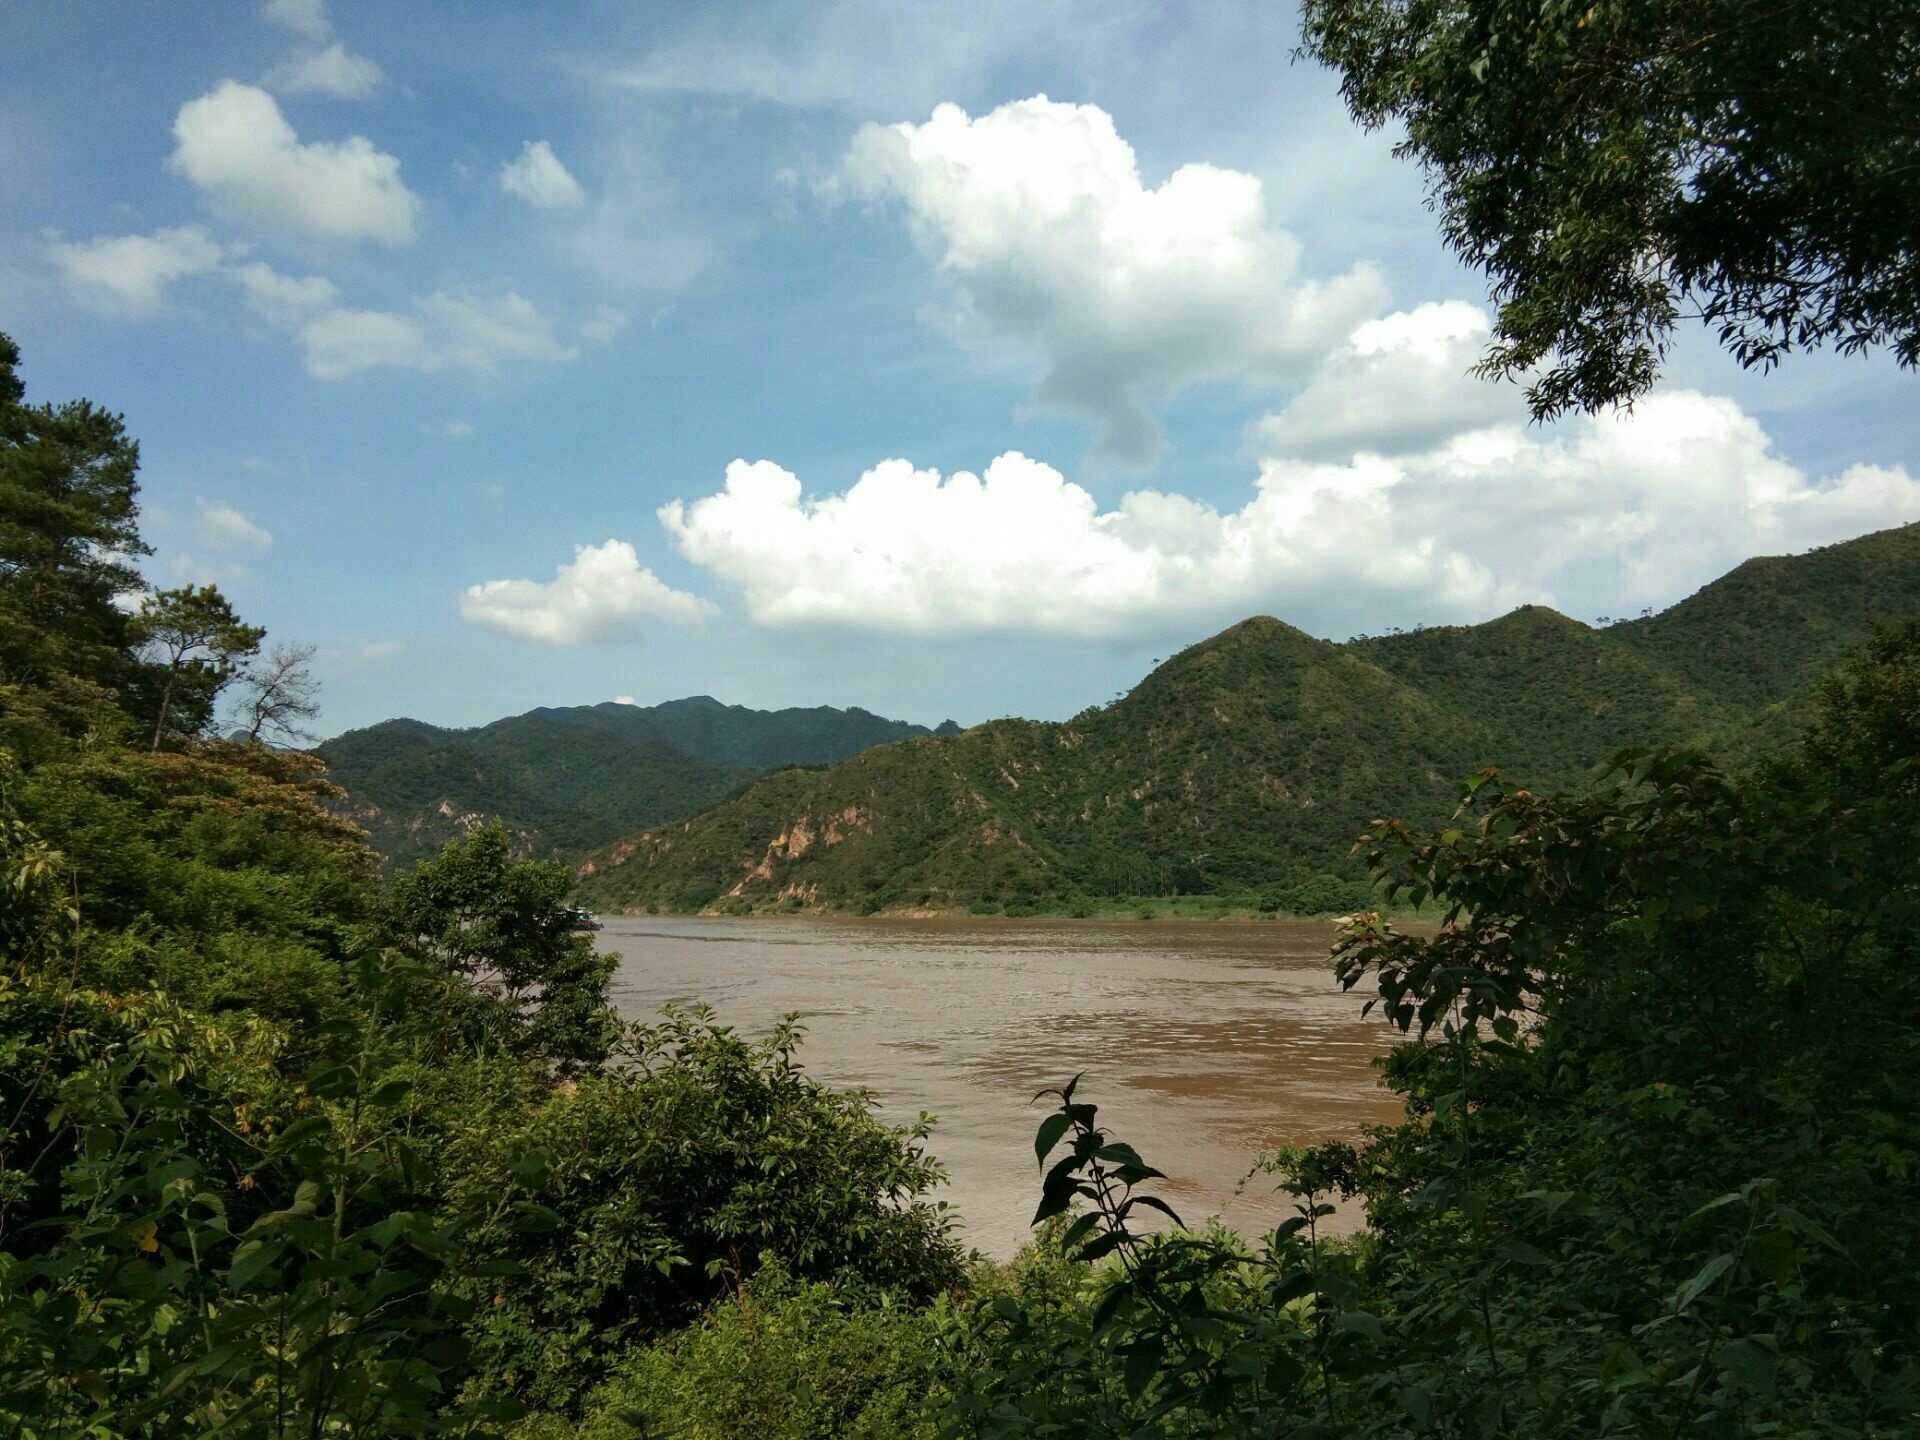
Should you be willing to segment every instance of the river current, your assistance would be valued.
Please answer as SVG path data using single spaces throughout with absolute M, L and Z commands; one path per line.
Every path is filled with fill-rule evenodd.
M 1031 1138 L 1045 1109 L 1033 1093 L 1085 1071 L 1079 1096 L 1100 1105 L 1100 1122 L 1170 1177 L 1159 1189 L 1192 1225 L 1214 1213 L 1249 1234 L 1291 1213 L 1267 1183 L 1242 1181 L 1257 1154 L 1287 1144 L 1357 1137 L 1364 1125 L 1397 1119 L 1398 1104 L 1378 1087 L 1371 1061 L 1392 1042 L 1387 1026 L 1359 1015 L 1364 995 L 1343 993 L 1330 975 L 1327 923 L 1153 922 L 610 917 L 596 939 L 623 957 L 611 991 L 622 1014 L 642 1020 L 668 1002 L 711 1004 L 721 1022 L 760 1035 L 788 1011 L 800 1011 L 808 1034 L 799 1056 L 807 1071 L 834 1085 L 875 1091 L 882 1117 L 899 1123 L 926 1109 L 940 1118 L 931 1147 L 953 1175 L 942 1196 L 957 1208 L 965 1241 L 991 1255 L 1008 1257 L 1024 1239 L 1040 1188 Z

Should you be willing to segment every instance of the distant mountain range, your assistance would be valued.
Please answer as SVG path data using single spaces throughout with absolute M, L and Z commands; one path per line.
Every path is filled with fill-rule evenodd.
M 825 707 L 760 711 L 699 696 L 649 706 L 608 703 L 578 707 L 544 707 L 473 729 L 446 729 L 403 718 L 344 733 L 318 747 L 334 781 L 348 792 L 342 809 L 369 831 L 377 848 L 396 868 L 409 865 L 490 818 L 501 818 L 525 855 L 573 857 L 639 828 L 692 815 L 757 776 L 782 765 L 829 765 L 874 745 L 932 734 L 927 728 L 854 709 Z M 959 733 L 950 721 L 941 730 Z
M 1259 893 L 1298 910 L 1354 890 L 1350 842 L 1377 815 L 1433 822 L 1449 812 L 1461 778 L 1492 763 L 1540 787 L 1570 786 L 1625 744 L 1690 743 L 1737 764 L 1792 741 L 1821 675 L 1880 625 L 1920 619 L 1920 524 L 1797 556 L 1753 560 L 1661 614 L 1597 628 L 1532 605 L 1482 625 L 1436 627 L 1330 644 L 1268 617 L 1250 619 L 1169 659 L 1123 698 L 1058 724 L 1004 719 L 950 735 L 918 735 L 869 749 L 828 769 L 777 771 L 687 819 L 644 826 L 581 863 L 580 896 L 596 908 L 938 908 L 1079 894 Z

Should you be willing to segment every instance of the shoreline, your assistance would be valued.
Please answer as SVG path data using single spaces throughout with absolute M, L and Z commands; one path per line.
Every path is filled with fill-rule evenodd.
M 1343 916 L 1335 913 L 1265 912 L 1247 904 L 1207 905 L 1190 903 L 1206 897 L 1181 897 L 1189 902 L 1183 905 L 1169 900 L 1131 905 L 1116 904 L 1080 913 L 1066 907 L 1036 907 L 1009 914 L 1005 910 L 977 911 L 967 908 L 908 907 L 865 912 L 853 908 L 772 906 L 729 909 L 710 906 L 696 911 L 652 907 L 604 909 L 591 912 L 601 919 L 733 919 L 905 923 L 958 922 L 1013 925 L 1058 921 L 1094 925 L 1180 922 L 1258 926 L 1275 923 L 1336 925 Z M 1393 922 L 1417 922 L 1431 919 L 1411 910 L 1397 909 L 1378 912 Z

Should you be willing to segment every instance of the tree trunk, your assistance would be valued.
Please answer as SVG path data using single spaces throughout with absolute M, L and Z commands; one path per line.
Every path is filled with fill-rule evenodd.
M 171 699 L 179 667 L 177 660 L 169 669 L 168 680 L 164 691 L 150 753 L 157 753 L 164 730 L 164 726 L 170 712 Z

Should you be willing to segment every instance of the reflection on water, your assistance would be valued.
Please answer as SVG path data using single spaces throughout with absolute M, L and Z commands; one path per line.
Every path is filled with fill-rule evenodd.
M 1083 1096 L 1100 1105 L 1102 1123 L 1172 1178 L 1161 1189 L 1191 1223 L 1215 1212 L 1246 1232 L 1269 1226 L 1287 1212 L 1263 1185 L 1235 1191 L 1256 1153 L 1286 1144 L 1355 1137 L 1364 1125 L 1396 1119 L 1399 1106 L 1377 1087 L 1370 1062 L 1391 1040 L 1385 1025 L 1360 1019 L 1360 997 L 1342 993 L 1330 976 L 1325 923 L 998 922 L 610 917 L 597 943 L 624 956 L 612 986 L 615 1003 L 630 1018 L 647 1018 L 664 1003 L 706 1001 L 725 1023 L 758 1035 L 789 1011 L 801 1012 L 808 1034 L 800 1056 L 808 1070 L 831 1084 L 875 1090 L 883 1117 L 900 1122 L 925 1109 L 940 1117 L 933 1148 L 953 1174 L 947 1198 L 960 1209 L 966 1241 L 990 1254 L 1008 1256 L 1024 1238 L 1039 1189 L 1031 1138 L 1042 1112 L 1032 1095 L 1084 1071 Z

